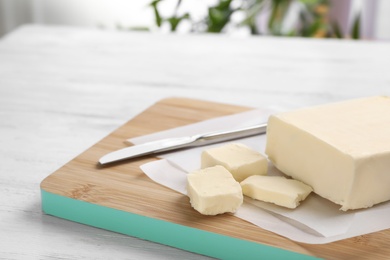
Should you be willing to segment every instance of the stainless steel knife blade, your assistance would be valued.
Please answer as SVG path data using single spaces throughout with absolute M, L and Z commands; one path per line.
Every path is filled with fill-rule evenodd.
M 255 135 L 264 134 L 266 131 L 267 124 L 261 124 L 252 126 L 225 131 L 220 131 L 176 138 L 170 138 L 127 147 L 107 154 L 100 158 L 99 162 L 101 165 L 138 157 L 151 154 L 155 154 L 179 149 L 200 146 L 236 139 L 247 137 Z

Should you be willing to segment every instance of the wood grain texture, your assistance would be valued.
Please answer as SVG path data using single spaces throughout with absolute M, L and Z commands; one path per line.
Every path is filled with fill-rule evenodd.
M 135 116 L 159 100 L 174 96 L 191 98 L 259 108 L 283 110 L 375 95 L 390 95 L 390 75 L 388 71 L 390 56 L 390 44 L 386 42 L 352 41 L 273 37 L 259 37 L 237 38 L 216 34 L 190 35 L 167 35 L 125 31 L 117 32 L 73 27 L 29 25 L 20 28 L 0 39 L 0 245 L 0 258 L 14 259 L 208 259 L 207 257 L 49 216 L 42 213 L 39 184 L 43 179 L 87 149 L 130 119 L 139 120 L 141 127 L 131 129 L 129 136 L 142 134 L 147 129 L 168 128 L 170 124 L 163 122 L 151 122 Z M 366 236 L 356 241 L 357 251 L 362 243 L 370 247 L 370 252 L 389 245 L 388 241 L 379 239 L 375 236 Z M 337 249 L 348 257 L 347 246 Z M 311 251 L 322 250 L 317 247 Z M 175 122 L 182 121 L 172 118 Z
M 323 245 L 309 245 L 301 243 L 297 243 L 273 233 L 262 229 L 252 224 L 228 214 L 213 216 L 203 216 L 191 208 L 188 197 L 164 187 L 150 180 L 138 167 L 142 164 L 156 159 L 152 157 L 145 157 L 141 159 L 104 167 L 100 167 L 96 163 L 100 157 L 109 152 L 125 147 L 123 140 L 140 135 L 150 133 L 184 125 L 219 116 L 227 115 L 248 110 L 248 108 L 196 100 L 176 98 L 170 98 L 157 103 L 139 115 L 116 130 L 73 160 L 45 179 L 41 184 L 41 188 L 49 192 L 84 201 L 108 207 L 142 215 L 228 236 L 274 246 L 297 252 L 316 256 L 328 259 L 365 259 L 369 258 L 386 259 L 390 254 L 390 248 L 386 246 L 390 243 L 390 230 L 370 234 Z

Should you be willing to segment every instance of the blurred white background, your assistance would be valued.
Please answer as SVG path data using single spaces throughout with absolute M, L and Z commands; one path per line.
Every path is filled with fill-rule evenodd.
M 89 27 L 97 27 L 109 30 L 115 30 L 119 28 L 140 27 L 149 28 L 153 30 L 155 28 L 153 11 L 148 5 L 152 0 L 41 0 L 0 0 L 0 36 L 9 32 L 21 25 L 29 23 L 56 25 L 65 25 Z M 342 28 L 346 28 L 349 26 L 351 14 L 358 9 L 362 8 L 362 19 L 361 34 L 365 39 L 390 40 L 390 0 L 332 0 L 334 8 L 331 12 L 334 18 L 340 22 Z M 201 16 L 207 12 L 207 7 L 215 3 L 215 0 L 184 0 L 181 7 L 190 11 L 192 15 L 197 15 Z M 177 0 L 165 0 L 160 4 L 162 15 L 168 15 L 173 10 Z

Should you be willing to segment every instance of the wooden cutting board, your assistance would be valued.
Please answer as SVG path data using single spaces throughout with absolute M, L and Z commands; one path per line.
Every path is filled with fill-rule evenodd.
M 140 170 L 139 165 L 158 159 L 151 156 L 103 167 L 98 165 L 98 159 L 106 153 L 125 147 L 124 140 L 134 137 L 193 123 L 215 117 L 246 111 L 250 108 L 183 98 L 168 98 L 155 104 L 116 130 L 49 176 L 41 182 L 42 205 L 43 211 L 48 214 L 93 226 L 145 239 L 213 257 L 224 258 L 258 259 L 265 257 L 275 259 L 300 259 L 312 256 L 329 259 L 390 259 L 390 229 L 379 232 L 322 245 L 314 245 L 298 243 L 265 230 L 232 215 L 226 214 L 215 216 L 203 216 L 191 208 L 188 197 L 153 182 Z

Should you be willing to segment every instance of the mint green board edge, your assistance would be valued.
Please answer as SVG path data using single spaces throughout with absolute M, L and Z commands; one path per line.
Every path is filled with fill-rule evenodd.
M 88 225 L 132 236 L 200 254 L 222 259 L 287 259 L 291 260 L 300 259 L 317 259 L 317 258 L 278 248 L 214 233 L 140 215 L 74 199 L 45 191 L 41 188 L 42 207 L 43 211 L 47 214 Z

